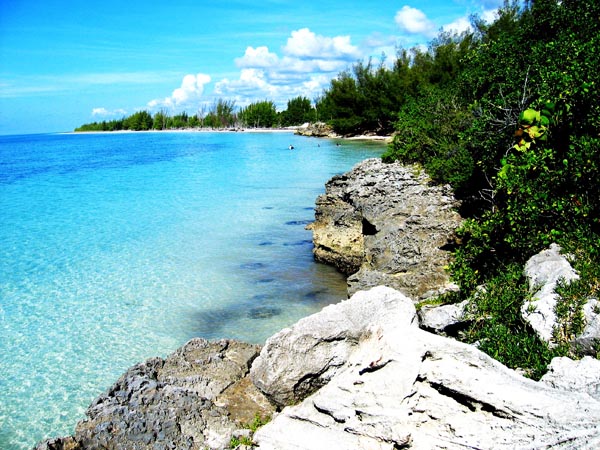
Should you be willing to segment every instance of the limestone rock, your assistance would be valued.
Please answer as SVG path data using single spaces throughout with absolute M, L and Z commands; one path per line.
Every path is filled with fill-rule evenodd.
M 283 330 L 268 339 L 259 356 L 253 363 L 250 374 L 252 381 L 272 402 L 280 406 L 296 403 L 331 380 L 346 362 L 349 356 L 370 332 L 369 325 L 374 322 L 402 327 L 416 326 L 415 316 L 406 313 L 406 309 L 414 310 L 413 305 L 407 306 L 397 299 L 405 297 L 400 293 L 385 287 L 377 287 L 368 292 L 357 292 L 351 299 L 326 307 L 320 312 L 301 320 L 291 327 Z
M 388 285 L 414 298 L 425 298 L 444 290 L 450 281 L 444 268 L 449 262 L 450 254 L 447 250 L 455 241 L 455 230 L 461 222 L 457 209 L 459 205 L 448 186 L 433 186 L 429 184 L 426 174 L 397 163 L 385 164 L 379 159 L 369 159 L 360 163 L 347 173 L 332 178 L 326 185 L 326 193 L 318 197 L 316 203 L 315 222 L 307 227 L 313 231 L 314 253 L 317 260 L 333 265 L 348 276 L 349 294 L 378 285 Z
M 73 440 L 83 448 L 140 449 L 172 448 L 181 449 L 221 449 L 228 448 L 231 436 L 245 422 L 249 422 L 257 412 L 266 416 L 272 414 L 273 408 L 268 401 L 247 379 L 250 365 L 260 350 L 259 346 L 226 340 L 211 342 L 201 339 L 193 339 L 165 360 L 160 358 L 152 358 L 129 369 L 107 392 L 96 399 L 88 409 L 87 419 L 78 423 Z
M 374 314 L 380 307 L 395 318 L 386 322 L 374 317 L 370 324 L 360 324 L 366 331 L 352 348 L 327 384 L 295 406 L 287 407 L 269 423 L 257 431 L 254 438 L 260 450 L 316 449 L 387 449 L 542 448 L 600 448 L 600 401 L 584 392 L 552 388 L 547 383 L 532 381 L 507 368 L 473 347 L 456 341 L 429 333 L 414 326 L 415 311 L 411 300 L 386 288 L 379 288 L 364 295 L 360 302 L 369 304 Z M 314 363 L 307 371 L 302 364 L 293 366 L 284 372 L 275 361 L 270 363 L 281 373 L 277 383 L 285 383 L 285 377 L 289 378 L 289 387 L 305 376 L 320 371 Z M 347 313 L 344 309 L 349 305 L 358 306 L 354 296 L 350 301 L 331 307 L 320 315 L 331 318 L 337 315 L 343 320 Z M 338 324 L 317 315 L 310 318 L 326 337 L 329 333 L 322 327 L 328 323 L 333 331 Z M 297 334 L 279 335 L 279 347 L 292 350 Z M 278 359 L 282 354 L 263 350 L 260 358 Z M 394 314 L 391 298 L 399 311 Z M 310 323 L 304 323 L 303 328 L 310 329 Z M 294 353 L 289 359 L 303 355 Z
M 521 311 L 524 318 L 532 327 L 541 339 L 553 345 L 553 332 L 557 319 L 554 311 L 558 297 L 555 291 L 558 281 L 570 282 L 580 278 L 565 256 L 560 253 L 561 249 L 557 244 L 552 244 L 549 249 L 543 251 L 529 259 L 525 267 L 525 274 L 529 280 L 529 286 L 533 296 L 531 301 L 524 302 Z M 592 353 L 595 343 L 600 341 L 600 302 L 593 298 L 588 300 L 583 308 L 585 327 L 582 334 L 576 337 L 572 343 L 585 352 Z
M 337 137 L 336 133 L 333 131 L 332 127 L 322 122 L 318 122 L 314 123 L 307 123 L 301 126 L 296 129 L 296 134 L 304 136 L 315 137 Z
M 460 303 L 438 306 L 425 306 L 418 312 L 420 327 L 426 330 L 437 334 L 456 335 L 455 330 L 460 329 L 466 322 L 466 317 L 468 301 L 466 300 Z
M 565 357 L 554 358 L 548 368 L 548 372 L 542 377 L 541 381 L 555 388 L 570 391 L 586 393 L 600 402 L 600 360 L 587 356 L 578 361 Z

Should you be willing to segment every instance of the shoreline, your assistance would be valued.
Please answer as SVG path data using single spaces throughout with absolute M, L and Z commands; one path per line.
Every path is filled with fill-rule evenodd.
M 58 133 L 61 134 L 73 135 L 80 134 L 125 134 L 148 133 L 241 133 L 292 133 L 300 136 L 311 137 L 315 137 L 323 139 L 335 139 L 353 141 L 362 141 L 379 142 L 389 144 L 394 136 L 372 135 L 341 136 L 337 135 L 315 136 L 304 135 L 298 132 L 303 126 L 295 126 L 297 127 L 275 128 L 227 128 L 219 129 L 197 128 L 176 129 L 154 130 L 125 130 L 103 131 L 73 131 Z

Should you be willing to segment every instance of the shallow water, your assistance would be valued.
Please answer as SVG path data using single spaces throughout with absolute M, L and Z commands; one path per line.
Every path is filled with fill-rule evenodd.
M 347 142 L 338 147 L 334 141 L 301 137 L 286 133 L 155 133 L 0 136 L 0 393 L 0 449 L 30 448 L 43 437 L 70 434 L 92 399 L 112 384 L 129 366 L 152 356 L 165 356 L 193 337 L 232 338 L 261 343 L 271 334 L 330 303 L 345 297 L 345 279 L 331 268 L 313 262 L 311 233 L 303 228 L 314 218 L 314 202 L 331 176 L 350 169 L 357 161 L 382 154 L 382 144 Z

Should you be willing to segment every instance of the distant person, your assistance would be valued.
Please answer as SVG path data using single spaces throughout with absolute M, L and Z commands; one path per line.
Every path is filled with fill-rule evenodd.
M 289 145 L 289 149 L 292 150 L 294 149 L 294 146 L 293 145 Z

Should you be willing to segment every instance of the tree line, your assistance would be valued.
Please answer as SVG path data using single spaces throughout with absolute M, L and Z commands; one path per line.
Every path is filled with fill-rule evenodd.
M 190 115 L 186 111 L 171 116 L 164 108 L 153 115 L 145 110 L 136 112 L 128 116 L 114 120 L 87 123 L 75 129 L 76 132 L 133 130 L 134 131 L 184 129 L 193 128 L 223 129 L 228 128 L 245 127 L 266 128 L 296 126 L 308 122 L 315 121 L 315 110 L 308 98 L 301 96 L 288 101 L 286 110 L 278 112 L 274 103 L 269 100 L 255 102 L 238 110 L 234 100 L 218 99 L 210 107 L 202 106 L 196 114 Z

